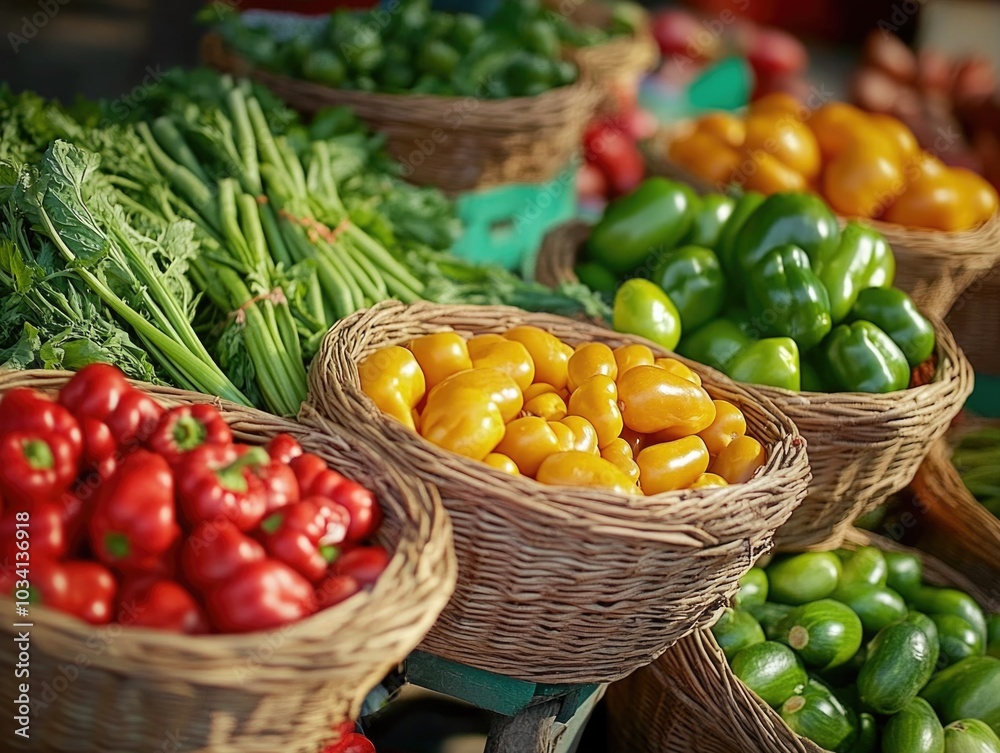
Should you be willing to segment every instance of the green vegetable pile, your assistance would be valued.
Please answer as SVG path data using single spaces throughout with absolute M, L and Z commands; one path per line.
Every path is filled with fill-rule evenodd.
M 446 253 L 459 229 L 451 204 L 438 192 L 405 184 L 374 139 L 343 109 L 322 113 L 307 127 L 265 91 L 207 72 L 174 72 L 152 89 L 130 123 L 110 123 L 102 107 L 88 103 L 69 111 L 30 94 L 0 96 L 0 366 L 76 369 L 95 361 L 115 362 L 131 377 L 165 382 L 287 415 L 296 413 L 306 391 L 306 366 L 327 329 L 339 318 L 382 299 L 447 301 L 462 295 L 568 313 L 589 307 L 590 300 L 521 281 L 498 268 L 476 268 Z
M 960 590 L 924 585 L 922 562 L 916 556 L 865 546 L 854 551 L 812 552 L 775 559 L 766 569 L 754 568 L 741 580 L 739 593 L 711 630 L 737 678 L 780 714 L 785 723 L 796 733 L 835 753 L 926 753 L 1000 753 L 1000 613 L 987 617 L 973 598 Z
M 535 95 L 577 81 L 577 67 L 561 58 L 563 46 L 585 46 L 606 40 L 610 35 L 630 31 L 630 14 L 623 9 L 615 11 L 609 31 L 576 27 L 559 14 L 543 9 L 536 0 L 504 0 L 498 10 L 484 22 L 479 16 L 431 11 L 429 0 L 402 0 L 391 7 L 362 13 L 343 10 L 333 13 L 325 24 L 301 28 L 292 38 L 281 41 L 267 28 L 248 26 L 232 6 L 218 3 L 202 12 L 202 20 L 214 26 L 230 47 L 262 69 L 341 89 L 374 92 L 469 96 L 494 99 Z
M 970 493 L 996 517 L 1000 517 L 1000 426 L 990 426 L 972 432 L 962 437 L 952 457 L 952 461 Z
M 933 327 L 904 292 L 892 287 L 896 260 L 881 233 L 852 220 L 842 230 L 830 208 L 817 195 L 779 192 L 766 198 L 752 191 L 736 199 L 721 195 L 696 196 L 688 186 L 662 178 L 650 178 L 629 195 L 613 202 L 593 229 L 577 276 L 605 294 L 614 294 L 614 328 L 641 335 L 728 374 L 734 380 L 799 391 L 883 393 L 906 389 L 911 383 L 911 371 L 927 362 L 936 346 Z

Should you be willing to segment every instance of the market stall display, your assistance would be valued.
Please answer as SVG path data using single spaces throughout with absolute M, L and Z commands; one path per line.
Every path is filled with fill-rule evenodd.
M 461 568 L 457 596 L 424 644 L 426 650 L 455 661 L 521 679 L 550 683 L 594 683 L 620 678 L 649 661 L 711 614 L 735 588 L 735 581 L 770 544 L 772 532 L 784 522 L 803 496 L 808 475 L 803 444 L 782 414 L 752 388 L 735 385 L 720 374 L 683 362 L 697 373 L 713 398 L 735 404 L 746 418 L 746 432 L 759 440 L 767 453 L 767 463 L 746 483 L 669 492 L 643 497 L 595 488 L 545 485 L 442 448 L 422 438 L 398 419 L 387 417 L 364 392 L 362 363 L 386 346 L 404 346 L 429 334 L 457 332 L 464 338 L 506 333 L 514 327 L 536 327 L 572 346 L 599 341 L 612 348 L 646 342 L 580 322 L 506 308 L 449 307 L 384 303 L 346 320 L 332 330 L 310 371 L 312 414 L 302 418 L 316 427 L 339 425 L 376 447 L 397 466 L 438 486 L 453 521 Z M 458 435 L 479 430 L 473 411 L 453 410 L 450 418 Z M 532 358 L 538 379 L 549 361 Z M 413 392 L 395 411 L 406 420 L 403 406 L 413 401 Z M 650 347 L 655 357 L 670 357 L 661 347 Z M 401 380 L 397 389 L 403 392 L 413 380 Z M 569 355 L 556 352 L 555 362 Z

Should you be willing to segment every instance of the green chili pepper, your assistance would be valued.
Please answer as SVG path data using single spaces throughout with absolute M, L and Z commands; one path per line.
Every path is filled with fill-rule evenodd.
M 745 336 L 737 324 L 726 318 L 720 318 L 712 321 L 692 333 L 685 336 L 678 346 L 678 353 L 686 357 L 721 371 L 725 372 L 735 357 L 743 350 L 751 344 L 751 340 Z
M 798 347 L 793 339 L 786 337 L 764 338 L 749 345 L 732 360 L 726 372 L 728 376 L 736 381 L 782 388 L 796 392 L 800 390 L 800 360 Z
M 645 279 L 635 278 L 624 282 L 616 293 L 613 306 L 613 326 L 616 331 L 638 335 L 646 338 L 669 350 L 676 348 L 681 334 L 681 320 L 676 308 L 667 295 L 659 286 Z
M 933 326 L 918 310 L 910 297 L 904 292 L 896 288 L 883 288 L 873 287 L 861 291 L 849 315 L 849 321 L 861 320 L 873 323 L 892 339 L 906 357 L 908 364 L 912 367 L 918 366 L 926 360 L 934 350 L 936 338 Z
M 735 267 L 745 273 L 749 272 L 775 247 L 787 244 L 794 244 L 806 252 L 810 261 L 818 270 L 836 253 L 839 241 L 839 228 L 836 217 L 827 205 L 818 196 L 802 193 L 778 193 L 770 196 L 752 213 L 740 230 L 735 245 Z
M 822 263 L 813 265 L 829 295 L 833 322 L 838 323 L 847 317 L 859 293 L 868 288 L 888 288 L 892 283 L 895 271 L 895 260 L 891 249 L 883 236 L 873 229 L 852 221 L 842 229 L 837 250 Z
M 654 270 L 652 280 L 664 290 L 679 311 L 683 330 L 693 331 L 718 315 L 725 300 L 725 280 L 717 257 L 711 249 L 690 245 L 667 252 Z
M 886 393 L 905 389 L 909 383 L 910 371 L 904 354 L 887 335 L 875 325 L 865 320 L 837 326 L 821 345 L 821 355 L 825 369 L 832 384 L 842 391 L 855 392 Z
M 723 228 L 732 214 L 737 202 L 732 198 L 723 194 L 709 194 L 698 198 L 692 208 L 692 223 L 689 231 L 682 242 L 686 245 L 693 245 L 713 249 L 717 248 Z

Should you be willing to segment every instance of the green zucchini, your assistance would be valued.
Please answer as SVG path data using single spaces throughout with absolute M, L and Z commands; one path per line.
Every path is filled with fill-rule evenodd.
M 712 633 L 720 647 L 724 652 L 728 661 L 732 661 L 736 653 L 745 648 L 756 643 L 761 643 L 765 641 L 764 632 L 755 618 L 748 612 L 730 609 L 726 609 L 712 628 Z
M 907 610 L 905 602 L 899 594 L 888 588 L 863 583 L 840 585 L 831 597 L 845 604 L 858 614 L 867 636 L 872 636 L 885 627 L 906 618 Z
M 1000 659 L 986 656 L 973 656 L 960 661 L 935 676 L 921 694 L 932 706 L 945 724 L 968 718 L 977 718 L 988 724 L 1000 735 Z
M 921 560 L 915 555 L 897 552 L 885 552 L 884 556 L 888 569 L 886 585 L 890 588 L 908 599 L 922 587 L 923 579 L 923 566 Z
M 945 753 L 1000 753 L 1000 739 L 990 726 L 975 718 L 970 718 L 957 721 L 949 724 L 944 730 Z
M 906 621 L 916 625 L 924 631 L 930 642 L 932 657 L 932 665 L 937 669 L 943 668 L 939 662 L 940 644 L 937 626 L 935 622 L 929 617 L 923 613 L 911 610 L 907 616 Z
M 985 648 L 981 637 L 967 621 L 960 617 L 949 614 L 936 614 L 931 616 L 936 626 L 938 632 L 942 667 L 949 666 L 970 656 L 984 655 Z
M 968 622 L 980 635 L 985 645 L 987 637 L 987 627 L 986 618 L 982 610 L 973 598 L 964 592 L 955 589 L 945 588 L 924 587 L 918 590 L 910 599 L 912 606 L 928 615 L 941 614 L 948 614 L 960 617 Z
M 838 753 L 853 752 L 857 733 L 857 723 L 853 713 L 843 705 L 830 689 L 815 679 L 810 679 L 804 688 L 797 694 L 785 701 L 780 710 L 781 717 L 793 732 L 810 740 L 826 750 Z
M 795 608 L 789 605 L 779 604 L 771 602 L 767 602 L 748 611 L 757 619 L 764 631 L 767 640 L 776 640 L 780 634 L 780 625 L 782 620 Z
M 750 646 L 737 653 L 731 664 L 734 675 L 765 702 L 773 707 L 778 708 L 789 698 L 797 693 L 806 683 L 808 679 L 806 672 L 801 662 L 791 649 L 777 642 L 768 641 Z
M 879 737 L 878 728 L 874 717 L 868 713 L 861 713 L 858 717 L 858 735 L 854 750 L 854 753 L 876 753 L 879 749 Z
M 887 626 L 878 633 L 868 646 L 868 655 L 859 673 L 857 681 L 861 702 L 876 712 L 883 714 L 895 714 L 904 708 L 920 691 L 930 678 L 934 668 L 930 642 L 925 632 L 917 625 L 904 621 Z
M 752 609 L 760 606 L 766 602 L 768 595 L 768 580 L 765 571 L 757 566 L 749 570 L 739 581 L 739 590 L 732 601 L 734 607 L 740 609 Z
M 803 604 L 828 597 L 837 588 L 842 568 L 839 558 L 833 552 L 808 552 L 787 558 L 772 564 L 767 570 L 771 601 L 795 605 Z
M 888 719 L 882 731 L 882 753 L 944 753 L 944 731 L 942 725 L 932 707 L 923 698 L 914 698 L 899 712 Z
M 824 599 L 794 608 L 779 626 L 780 635 L 779 640 L 795 650 L 807 666 L 823 669 L 830 669 L 846 663 L 857 653 L 862 641 L 862 624 L 856 613 L 847 606 L 831 599 Z
M 888 567 L 883 551 L 871 546 L 860 547 L 843 562 L 843 569 L 840 581 L 841 588 L 846 584 L 861 583 L 882 587 L 886 585 L 888 574 Z

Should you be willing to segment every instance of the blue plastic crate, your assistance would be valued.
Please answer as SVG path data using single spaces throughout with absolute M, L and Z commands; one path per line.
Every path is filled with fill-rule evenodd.
M 452 249 L 456 255 L 479 264 L 497 264 L 530 278 L 533 273 L 536 256 L 545 235 L 552 227 L 575 216 L 577 200 L 576 178 L 579 166 L 575 162 L 559 173 L 554 180 L 541 184 L 510 184 L 461 194 L 456 201 L 458 214 L 465 227 L 465 232 Z

